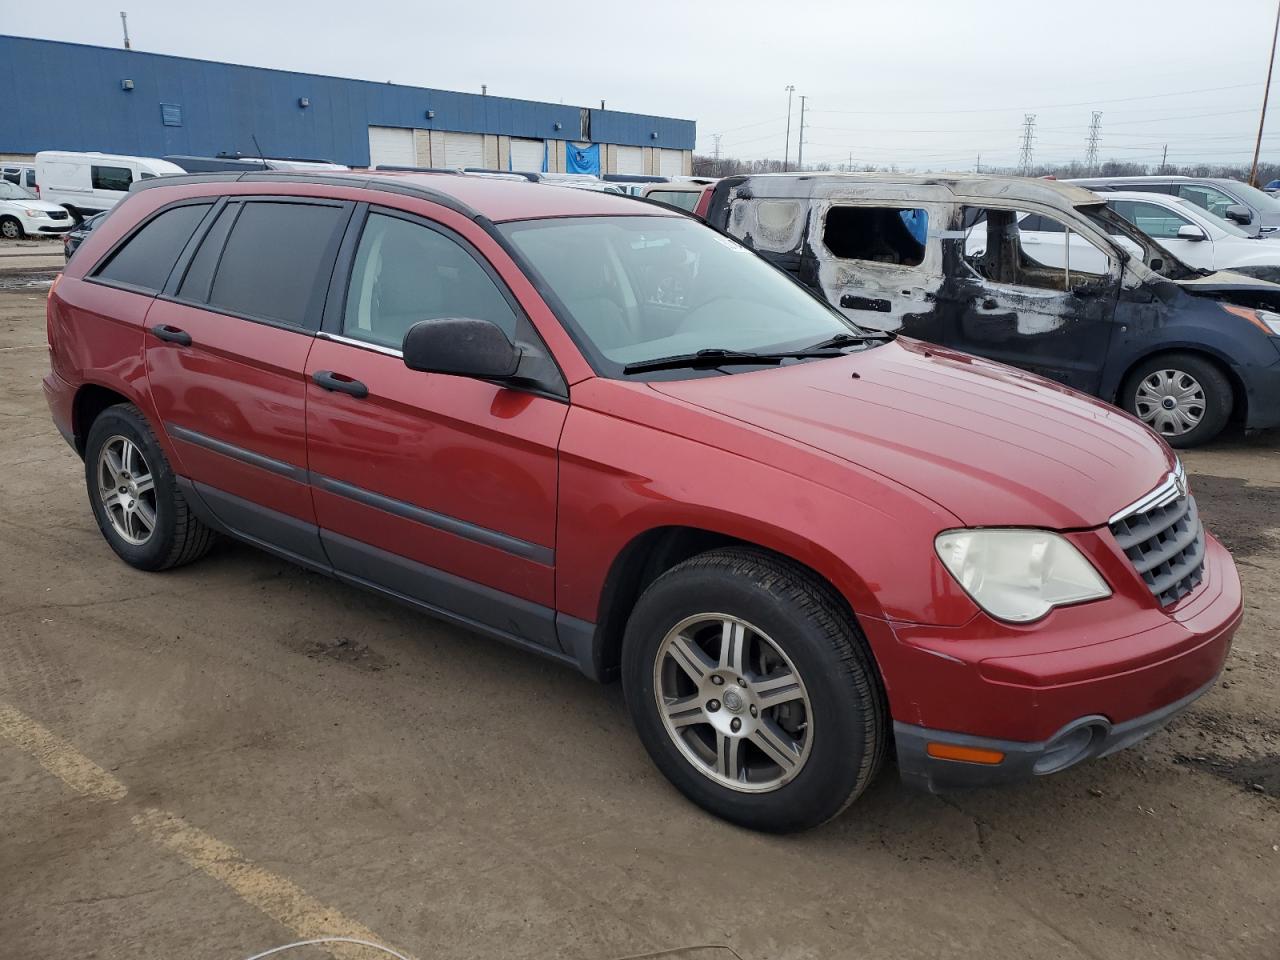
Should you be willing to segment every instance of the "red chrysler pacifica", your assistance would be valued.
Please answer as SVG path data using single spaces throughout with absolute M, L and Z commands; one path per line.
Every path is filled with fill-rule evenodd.
M 129 565 L 157 571 L 199 559 L 220 533 L 610 680 L 619 675 L 641 740 L 662 772 L 693 801 L 734 822 L 766 830 L 799 830 L 831 818 L 860 794 L 892 750 L 903 779 L 933 791 L 1042 776 L 1135 743 L 1188 705 L 1215 680 L 1241 616 L 1240 582 L 1228 552 L 1203 529 L 1179 462 L 1146 427 L 1110 406 L 998 364 L 859 328 L 733 240 L 678 212 L 607 194 L 465 176 L 376 174 L 314 176 L 255 174 L 160 178 L 142 183 L 83 243 L 49 297 L 47 398 L 58 428 L 83 458 L 90 506 L 108 544 Z

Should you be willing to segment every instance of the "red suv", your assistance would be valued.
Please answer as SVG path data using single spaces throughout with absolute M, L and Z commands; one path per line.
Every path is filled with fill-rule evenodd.
M 1050 382 L 963 354 L 860 329 L 737 242 L 683 214 L 609 194 L 451 175 L 251 175 L 161 178 L 141 184 L 83 244 L 49 297 L 47 397 L 58 429 L 83 457 L 90 505 L 109 546 L 131 566 L 158 571 L 200 558 L 219 532 L 575 667 L 602 681 L 620 675 L 638 733 L 655 762 L 686 796 L 724 818 L 756 828 L 794 831 L 828 820 L 860 794 L 892 750 L 903 778 L 933 791 L 1045 775 L 1136 742 L 1204 692 L 1221 668 L 1242 611 L 1239 580 L 1228 552 L 1203 530 L 1176 457 L 1136 419 Z

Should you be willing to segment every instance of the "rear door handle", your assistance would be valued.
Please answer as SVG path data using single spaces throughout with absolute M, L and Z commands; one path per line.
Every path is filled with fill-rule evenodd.
M 368 394 L 368 388 L 361 382 L 327 370 L 313 372 L 312 379 L 314 383 L 326 390 L 345 393 L 357 398 L 364 399 Z
M 167 325 L 156 325 L 151 328 L 151 332 L 159 339 L 164 341 L 171 342 L 184 346 L 190 346 L 192 343 L 192 337 L 185 331 L 175 327 Z

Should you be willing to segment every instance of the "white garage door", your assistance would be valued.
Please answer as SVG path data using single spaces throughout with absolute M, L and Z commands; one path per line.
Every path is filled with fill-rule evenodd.
M 444 147 L 445 155 L 442 162 L 433 157 L 434 165 L 455 168 L 484 168 L 483 134 L 447 132 L 444 135 Z
M 683 176 L 683 151 L 663 149 L 660 152 L 660 175 L 668 177 Z
M 637 146 L 628 146 L 618 145 L 616 153 L 616 172 L 620 174 L 639 175 L 644 174 L 642 148 Z
M 543 140 L 513 138 L 510 142 L 510 169 L 514 171 L 529 172 L 539 172 L 543 170 L 545 144 Z
M 416 166 L 413 133 L 411 129 L 389 127 L 369 126 L 368 131 L 371 168 L 381 165 L 396 166 Z

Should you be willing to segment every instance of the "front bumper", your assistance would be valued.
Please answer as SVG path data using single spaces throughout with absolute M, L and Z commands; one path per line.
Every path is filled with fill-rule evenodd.
M 1247 413 L 1245 428 L 1250 429 L 1267 429 L 1280 425 L 1280 358 L 1269 366 L 1255 368 L 1246 379 Z M 1280 338 L 1271 337 L 1271 344 L 1276 348 L 1276 352 L 1280 354 Z
M 24 217 L 22 221 L 24 231 L 29 234 L 54 235 L 59 235 L 67 233 L 75 227 L 75 220 L 68 216 L 65 220 L 55 220 L 48 217 Z
M 1046 741 L 1030 743 L 956 734 L 895 722 L 894 731 L 899 771 L 903 782 L 931 793 L 939 793 L 960 789 L 990 787 L 1059 772 L 1087 759 L 1100 758 L 1135 744 L 1161 728 L 1211 688 L 1216 680 L 1210 680 L 1207 684 L 1174 702 L 1147 714 L 1116 724 L 1099 715 L 1082 717 L 1068 724 Z M 1004 759 L 997 763 L 979 763 L 946 759 L 930 755 L 929 744 L 942 744 L 1002 754 Z
M 962 627 L 942 627 L 860 618 L 884 676 L 897 742 L 900 770 L 905 780 L 931 790 L 992 784 L 1056 772 L 1079 761 L 1117 751 L 1149 734 L 1205 692 L 1222 669 L 1243 613 L 1240 581 L 1229 552 L 1207 533 L 1204 580 L 1194 592 L 1165 610 L 1122 592 L 1105 601 L 1059 609 L 1034 626 L 1003 626 L 981 615 Z M 1095 550 L 1092 557 L 1113 585 L 1121 583 L 1128 561 L 1111 541 L 1111 559 Z M 958 755 L 945 746 L 983 750 L 986 763 L 941 757 Z M 1099 544 L 1107 534 L 1071 534 L 1078 545 Z M 942 745 L 938 756 L 930 756 L 929 744 Z

